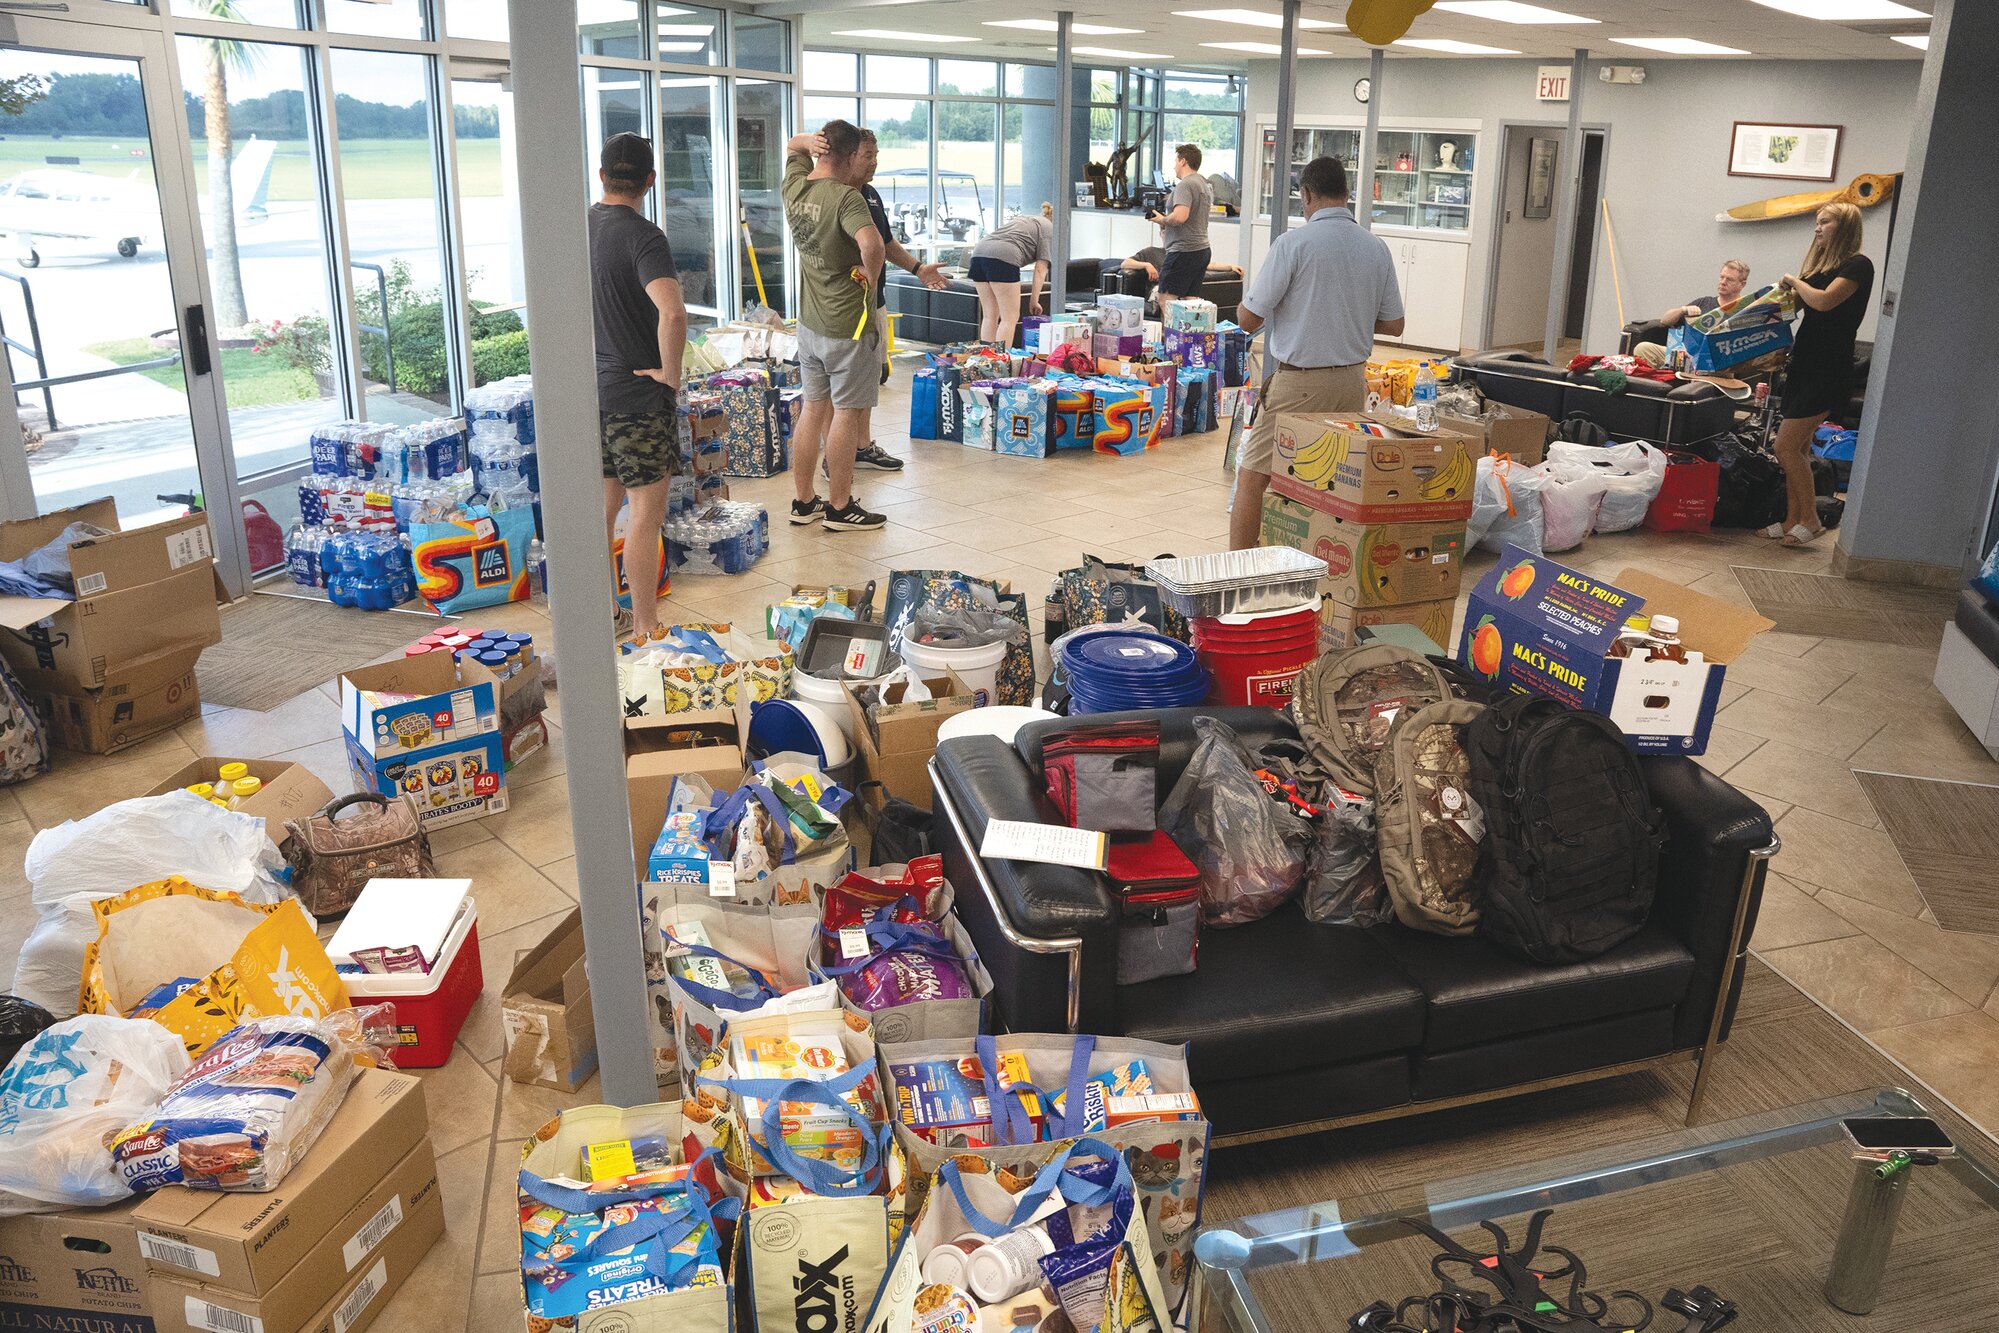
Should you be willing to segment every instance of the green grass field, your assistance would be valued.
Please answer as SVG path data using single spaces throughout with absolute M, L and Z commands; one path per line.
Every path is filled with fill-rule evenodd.
M 348 140 L 341 145 L 342 184 L 347 198 L 355 200 L 422 199 L 433 194 L 429 145 L 421 140 Z M 98 137 L 0 136 L 0 182 L 26 170 L 48 166 L 49 156 L 79 158 L 65 168 L 115 178 L 134 176 L 150 184 L 154 178 L 150 148 L 142 141 Z M 273 160 L 270 196 L 272 202 L 311 201 L 317 187 L 306 141 L 300 140 L 279 141 Z M 500 142 L 496 139 L 467 139 L 458 142 L 461 193 L 466 197 L 497 197 L 500 193 Z M 199 190 L 207 189 L 207 149 L 204 141 L 194 142 L 195 171 Z
M 272 355 L 259 353 L 247 347 L 228 347 L 221 350 L 220 363 L 226 382 L 229 407 L 236 409 L 308 400 L 319 395 L 312 376 Z M 158 358 L 164 354 L 142 337 L 92 345 L 81 349 L 123 366 Z M 187 391 L 183 367 L 177 365 L 147 369 L 139 374 L 179 393 Z

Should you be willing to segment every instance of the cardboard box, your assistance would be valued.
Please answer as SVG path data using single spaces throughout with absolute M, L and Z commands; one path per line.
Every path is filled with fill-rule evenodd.
M 237 805 L 238 812 L 266 820 L 266 837 L 275 845 L 281 845 L 286 837 L 285 825 L 288 820 L 302 820 L 322 809 L 334 799 L 334 793 L 304 765 L 278 760 L 206 755 L 186 765 L 146 794 L 155 797 L 202 782 L 215 783 L 222 765 L 244 763 L 251 775 L 262 780 L 263 785 L 257 793 Z
M 174 650 L 123 668 L 98 688 L 84 688 L 62 683 L 58 677 L 42 673 L 20 672 L 23 687 L 57 745 L 81 753 L 108 754 L 123 750 L 199 716 L 201 698 L 195 669 L 202 647 Z
M 592 1003 L 586 966 L 581 912 L 575 908 L 541 943 L 518 957 L 502 992 L 502 1018 L 507 1040 L 503 1071 L 511 1081 L 573 1092 L 589 1079 L 598 1064 Z
M 732 707 L 625 719 L 626 772 L 635 864 L 643 875 L 649 854 L 661 830 L 674 781 L 685 775 L 699 776 L 721 791 L 737 787 L 746 762 L 738 713 Z
M 1510 545 L 1470 596 L 1457 656 L 1487 678 L 1606 714 L 1621 727 L 1634 751 L 1699 755 L 1706 749 L 1728 663 L 1773 623 L 1745 607 L 1711 598 L 1635 569 L 1620 572 L 1614 585 Z M 1636 661 L 1606 656 L 1625 621 L 1640 612 L 1677 616 L 1683 646 L 1701 662 Z
M 177 1188 L 161 1189 L 139 1205 L 132 1219 L 139 1233 L 137 1244 L 151 1273 L 247 1294 L 272 1291 L 384 1178 L 385 1165 L 401 1161 L 428 1138 L 428 1119 L 420 1080 L 407 1073 L 363 1070 L 320 1137 L 273 1191 L 253 1194 L 225 1194 Z
M 348 740 L 349 767 L 358 791 L 374 791 L 389 797 L 401 792 L 415 800 L 424 828 L 434 830 L 507 810 L 510 799 L 505 782 L 505 751 L 498 731 L 466 741 L 449 742 L 386 759 L 371 758 Z
M 1668 334 L 1668 352 L 1687 351 L 1690 370 L 1707 373 L 1721 371 L 1790 347 L 1793 341 L 1792 325 L 1780 319 L 1767 323 L 1710 334 L 1703 333 L 1686 323 L 1674 327 Z
M 1469 517 L 1476 488 L 1475 441 L 1453 431 L 1420 432 L 1388 414 L 1378 413 L 1358 417 L 1284 413 L 1277 418 L 1276 464 L 1271 485 L 1280 494 L 1336 515 L 1366 523 L 1431 522 Z M 1371 429 L 1359 429 L 1357 422 L 1371 423 Z
M 0 637 L 0 650 L 31 692 L 71 697 L 132 677 L 139 668 L 167 655 L 180 656 L 221 641 L 218 602 L 222 595 L 213 567 L 214 550 L 207 515 L 199 513 L 126 532 L 119 529 L 115 502 L 109 497 L 32 519 L 0 523 L 0 560 L 17 560 L 57 537 L 70 524 L 82 520 L 108 530 L 108 535 L 74 542 L 68 549 L 78 600 L 0 596 L 0 625 L 13 633 Z
M 444 1232 L 444 1193 L 438 1189 L 438 1165 L 425 1138 L 362 1203 L 341 1217 L 323 1242 L 266 1292 L 250 1293 L 176 1277 L 154 1274 L 154 1318 L 160 1333 L 279 1333 L 297 1328 L 299 1333 L 358 1333 L 370 1325 Z
M 1439 421 L 1442 426 L 1456 431 L 1479 444 L 1473 454 L 1507 454 L 1520 464 L 1532 466 L 1544 461 L 1552 420 L 1544 414 L 1488 400 L 1486 416 L 1476 418 L 1440 411 Z
M 1449 643 L 1451 626 L 1456 608 L 1456 598 L 1390 606 L 1359 608 L 1339 602 L 1328 595 L 1322 603 L 1320 611 L 1320 649 L 1322 653 L 1341 651 L 1356 645 L 1358 631 L 1363 627 L 1382 624 L 1407 624 L 1416 628 L 1442 649 Z
M 500 682 L 477 662 L 455 661 L 447 653 L 429 653 L 348 672 L 341 677 L 341 706 L 350 764 L 359 789 L 390 795 L 403 791 L 415 800 L 426 828 L 439 828 L 507 810 L 506 761 L 499 706 Z M 368 692 L 414 696 L 396 702 L 370 701 Z
M 932 792 L 927 763 L 936 750 L 938 729 L 949 718 L 979 705 L 969 687 L 948 671 L 941 676 L 923 677 L 933 697 L 928 701 L 903 702 L 906 688 L 901 682 L 890 685 L 871 719 L 851 686 L 846 693 L 852 718 L 856 757 L 862 780 L 880 782 L 888 795 L 898 797 L 928 811 L 932 806 Z M 881 789 L 869 789 L 865 796 L 876 809 L 886 803 Z
M 1455 598 L 1461 581 L 1466 543 L 1464 520 L 1443 520 L 1433 523 L 1365 524 L 1323 512 L 1284 496 L 1266 493 L 1262 513 L 1261 539 L 1264 545 L 1287 545 L 1327 561 L 1328 575 L 1320 583 L 1322 595 L 1349 606 L 1388 606 Z
M 139 1247 L 133 1214 L 142 1201 L 135 1200 L 113 1207 L 0 1218 L 0 1328 L 11 1330 L 101 1330 L 105 1333 L 149 1333 L 153 1329 L 152 1282 Z
M 399 1159 L 358 1204 L 346 1212 L 292 1269 L 256 1291 L 241 1291 L 217 1283 L 154 1271 L 153 1286 L 157 1328 L 164 1330 L 194 1330 L 203 1333 L 244 1333 L 260 1327 L 268 1333 L 328 1326 L 332 1309 L 342 1310 L 336 1326 L 341 1333 L 363 1327 L 444 1231 L 444 1207 L 431 1143 L 427 1137 Z

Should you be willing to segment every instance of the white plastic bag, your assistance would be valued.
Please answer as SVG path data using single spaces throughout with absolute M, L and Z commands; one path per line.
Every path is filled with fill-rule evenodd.
M 105 1145 L 110 1136 L 133 1123 L 147 1119 L 170 1085 L 190 1066 L 181 1038 L 157 1023 L 108 1016 L 82 1015 L 59 1022 L 25 1045 L 0 1076 L 0 1216 L 117 1203 L 132 1194 Z
M 23 863 L 37 907 L 77 893 L 110 896 L 175 874 L 201 887 L 238 893 L 252 903 L 280 902 L 287 893 L 278 877 L 285 863 L 266 836 L 264 819 L 224 810 L 188 791 L 116 802 L 89 816 L 37 833 Z
M 1564 476 L 1548 461 L 1532 469 L 1542 477 L 1541 501 L 1544 551 L 1554 553 L 1570 550 L 1580 545 L 1594 530 L 1608 484 L 1606 478 L 1593 474 Z
M 38 919 L 19 951 L 12 993 L 42 1006 L 58 1018 L 67 1018 L 78 1012 L 82 965 L 88 945 L 97 938 L 98 931 L 91 905 L 105 895 L 75 894 L 37 908 Z
M 1639 441 L 1596 447 L 1556 440 L 1548 448 L 1548 465 L 1567 481 L 1594 477 L 1603 481 L 1605 489 L 1594 531 L 1608 533 L 1626 531 L 1641 526 L 1648 508 L 1661 489 L 1667 465 L 1665 452 Z
M 1544 477 L 1532 469 L 1514 463 L 1510 457 L 1487 455 L 1478 460 L 1473 514 L 1468 521 L 1467 548 L 1482 546 L 1497 552 L 1508 543 L 1537 555 L 1543 553 L 1543 520 L 1540 493 L 1546 483 Z

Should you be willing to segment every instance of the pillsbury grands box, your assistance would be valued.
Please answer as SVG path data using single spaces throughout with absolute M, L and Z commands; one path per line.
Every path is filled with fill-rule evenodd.
M 1623 570 L 1614 585 L 1509 545 L 1469 598 L 1457 657 L 1484 678 L 1606 714 L 1621 727 L 1634 751 L 1697 755 L 1705 752 L 1728 663 L 1773 623 L 1747 609 L 1703 595 L 1638 570 Z M 1690 659 L 1687 663 L 1614 657 L 1608 654 L 1626 620 L 1642 612 L 1679 618 L 1679 638 Z
M 1220 359 L 1219 336 L 1215 330 L 1199 331 L 1170 327 L 1165 331 L 1164 344 L 1167 358 L 1182 365 L 1199 368 L 1218 367 Z
M 1107 294 L 1098 296 L 1097 307 L 1103 314 L 1103 321 L 1100 325 L 1100 332 L 1128 332 L 1142 335 L 1144 331 L 1144 298 L 1137 295 Z
M 1040 458 L 1052 453 L 1054 421 L 1053 402 L 1056 392 L 1054 385 L 1038 380 L 1019 380 L 995 384 L 996 450 L 1000 454 Z

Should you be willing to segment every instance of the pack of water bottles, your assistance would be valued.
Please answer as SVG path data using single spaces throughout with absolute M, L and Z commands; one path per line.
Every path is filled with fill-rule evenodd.
M 403 539 L 392 533 L 352 532 L 326 535 L 318 544 L 318 563 L 328 597 L 335 605 L 370 611 L 385 611 L 415 598 L 416 588 L 409 553 Z
M 493 510 L 528 507 L 534 509 L 537 534 L 541 531 L 538 460 L 532 381 L 527 375 L 492 382 L 475 390 L 464 399 L 470 431 L 470 460 L 476 493 Z
M 715 504 L 730 499 L 730 493 L 726 478 L 720 474 L 679 474 L 670 478 L 668 485 L 668 518 L 690 518 Z
M 723 501 L 710 505 L 690 517 L 669 518 L 665 525 L 668 567 L 672 574 L 737 574 L 747 571 L 769 548 L 769 528 L 765 506 L 756 503 Z

